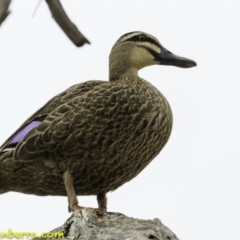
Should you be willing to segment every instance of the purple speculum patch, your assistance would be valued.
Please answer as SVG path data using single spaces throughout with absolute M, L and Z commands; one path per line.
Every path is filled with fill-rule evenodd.
M 8 146 L 11 145 L 15 145 L 23 140 L 23 139 L 29 131 L 38 126 L 41 122 L 42 121 L 35 120 L 29 123 L 22 129 L 9 141 Z

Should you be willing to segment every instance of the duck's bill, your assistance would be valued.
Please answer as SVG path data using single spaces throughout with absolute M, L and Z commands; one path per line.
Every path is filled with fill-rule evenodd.
M 161 53 L 156 55 L 154 60 L 158 61 L 160 65 L 167 65 L 179 67 L 184 68 L 188 68 L 192 67 L 197 66 L 197 63 L 194 61 L 190 59 L 179 56 L 172 53 L 163 47 L 161 49 Z

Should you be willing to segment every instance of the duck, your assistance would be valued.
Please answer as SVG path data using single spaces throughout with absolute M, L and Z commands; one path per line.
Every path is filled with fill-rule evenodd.
M 96 80 L 91 80 L 74 85 L 54 97 L 25 121 L 0 147 L 0 195 L 11 191 L 40 196 L 67 196 L 69 211 L 83 210 L 83 206 L 79 205 L 77 196 L 93 195 L 97 197 L 98 209 L 105 212 L 107 208 L 107 193 L 113 191 L 134 178 L 157 156 L 166 144 L 171 134 L 173 119 L 171 108 L 167 100 L 161 92 L 149 82 L 138 75 L 139 70 L 145 67 L 153 65 L 169 65 L 184 68 L 190 68 L 197 65 L 195 61 L 176 55 L 164 48 L 157 38 L 147 33 L 139 31 L 134 31 L 122 35 L 113 46 L 109 58 L 109 77 L 108 81 Z

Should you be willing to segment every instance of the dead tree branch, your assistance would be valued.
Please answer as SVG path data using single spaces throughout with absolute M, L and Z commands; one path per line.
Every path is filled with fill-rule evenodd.
M 0 26 L 7 17 L 10 13 L 10 11 L 8 9 L 11 2 L 11 0 L 1 0 L 0 3 Z
M 90 43 L 80 32 L 78 29 L 71 21 L 64 10 L 59 0 L 46 0 L 53 17 L 57 23 L 60 27 L 74 44 L 78 47 L 80 47 L 84 45 L 86 43 Z
M 148 220 L 143 220 L 131 218 L 117 213 L 106 213 L 100 217 L 93 209 L 84 209 L 81 211 L 75 211 L 69 219 L 65 222 L 63 226 L 55 229 L 48 234 L 49 238 L 38 238 L 38 240 L 67 240 L 71 239 L 80 240 L 113 240 L 147 240 L 151 239 L 160 240 L 179 240 L 179 238 L 166 226 L 158 219 Z M 58 234 L 62 234 L 61 239 Z

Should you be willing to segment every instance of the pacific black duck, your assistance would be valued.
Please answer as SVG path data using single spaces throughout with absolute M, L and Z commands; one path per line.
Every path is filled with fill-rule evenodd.
M 106 209 L 107 205 L 106 193 L 114 190 L 135 177 L 157 156 L 168 140 L 172 129 L 172 113 L 169 104 L 164 96 L 151 84 L 138 76 L 138 70 L 151 65 L 171 65 L 184 68 L 196 66 L 194 61 L 173 54 L 163 47 L 156 38 L 146 33 L 137 31 L 125 34 L 119 38 L 110 52 L 109 81 L 100 81 L 96 80 L 84 82 L 73 86 L 54 97 L 22 124 L 18 130 L 10 136 L 0 148 L 0 193 L 12 191 L 43 196 L 47 195 L 62 196 L 68 196 L 69 207 L 72 211 L 83 208 L 78 205 L 77 195 L 97 195 L 99 209 Z

